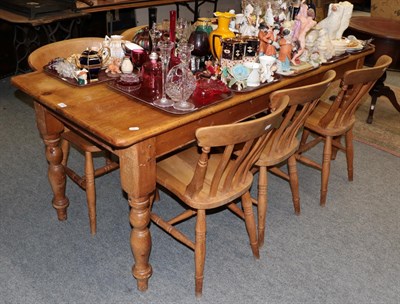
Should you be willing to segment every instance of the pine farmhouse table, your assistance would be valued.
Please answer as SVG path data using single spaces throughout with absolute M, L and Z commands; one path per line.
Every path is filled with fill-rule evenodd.
M 83 87 L 75 87 L 41 72 L 33 72 L 12 77 L 12 84 L 33 98 L 38 129 L 46 147 L 45 153 L 48 163 L 48 175 L 53 194 L 52 205 L 56 210 L 59 221 L 66 220 L 69 201 L 65 194 L 66 176 L 61 161 L 60 136 L 65 126 L 91 139 L 99 145 L 117 155 L 120 161 L 121 188 L 127 193 L 130 210 L 129 220 L 132 227 L 130 242 L 134 260 L 132 272 L 137 281 L 137 288 L 143 291 L 147 289 L 152 270 L 149 260 L 151 244 L 151 235 L 148 227 L 150 220 L 150 199 L 156 188 L 156 162 L 158 157 L 182 147 L 195 140 L 195 131 L 198 127 L 236 122 L 252 116 L 267 109 L 269 94 L 278 89 L 318 82 L 327 70 L 334 69 L 339 79 L 346 70 L 362 68 L 365 56 L 374 53 L 374 48 L 361 53 L 354 54 L 345 59 L 316 69 L 295 77 L 284 77 L 280 81 L 247 93 L 235 93 L 232 98 L 185 115 L 177 115 L 169 114 L 115 91 L 105 84 Z

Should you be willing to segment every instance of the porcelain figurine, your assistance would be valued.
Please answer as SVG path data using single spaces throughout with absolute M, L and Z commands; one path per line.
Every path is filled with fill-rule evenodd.
M 298 15 L 296 16 L 295 29 L 293 40 L 294 43 L 298 42 L 298 46 L 297 53 L 293 57 L 291 61 L 294 65 L 297 65 L 299 60 L 298 59 L 304 51 L 306 46 L 306 40 L 305 42 L 307 32 L 318 23 L 314 20 L 314 10 L 308 8 L 307 3 L 306 5 L 303 0 Z
M 275 56 L 276 54 L 276 49 L 274 43 L 275 41 L 276 43 L 276 38 L 274 34 L 272 26 L 268 26 L 264 24 L 260 24 L 258 36 L 260 42 L 259 51 L 259 56 L 267 55 L 268 56 Z
M 328 14 L 326 18 L 322 20 L 317 24 L 317 28 L 324 29 L 327 31 L 330 40 L 341 39 L 343 33 L 347 28 L 349 24 L 353 9 L 353 4 L 347 1 L 336 3 L 331 3 L 329 6 Z
M 265 23 L 269 26 L 273 26 L 274 24 L 274 17 L 273 12 L 271 6 L 271 2 L 267 2 L 267 6 L 266 11 L 264 18 Z
M 284 25 L 281 34 L 281 38 L 279 39 L 279 43 L 280 47 L 278 57 L 278 70 L 281 71 L 286 72 L 290 70 L 290 65 L 292 57 L 292 48 L 293 50 L 291 35 L 291 26 L 289 26 L 290 22 L 285 29 Z
M 254 7 L 250 4 L 249 4 L 245 7 L 244 12 L 244 19 L 239 31 L 242 35 L 243 36 L 257 36 L 258 32 L 258 30 L 255 25 L 256 23 L 256 17 L 253 13 L 254 11 Z
M 111 61 L 107 67 L 105 71 L 107 74 L 116 75 L 121 74 L 121 68 L 120 70 L 121 63 L 121 59 L 119 58 L 112 58 Z
M 320 59 L 321 63 L 323 63 L 331 59 L 334 55 L 334 48 L 329 37 L 326 29 L 320 29 L 319 32 L 318 38 L 316 44 L 317 44 L 317 48 L 320 55 Z
M 258 87 L 260 84 L 260 73 L 259 68 L 260 70 L 260 64 L 255 62 L 245 62 L 244 65 L 250 72 L 247 79 L 247 86 L 252 87 Z
M 271 56 L 260 56 L 259 59 L 261 66 L 260 72 L 261 76 L 260 77 L 260 81 L 263 83 L 267 82 L 268 83 L 274 81 L 274 76 L 273 78 L 275 68 L 274 66 L 276 63 L 276 58 Z
M 230 88 L 235 85 L 236 85 L 237 90 L 240 91 L 245 88 L 247 87 L 247 79 L 250 73 L 249 74 L 249 69 L 247 68 L 242 64 L 238 64 L 229 69 L 227 69 L 227 71 L 231 77 L 230 82 L 229 80 L 228 87 Z

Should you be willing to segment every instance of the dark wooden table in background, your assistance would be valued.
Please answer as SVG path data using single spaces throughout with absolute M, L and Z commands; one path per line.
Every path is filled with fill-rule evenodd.
M 355 35 L 358 39 L 365 40 L 373 38 L 373 43 L 376 48 L 375 52 L 365 58 L 365 65 L 372 66 L 381 55 L 385 54 L 390 56 L 393 60 L 389 68 L 396 71 L 400 72 L 400 21 L 381 17 L 363 16 L 356 16 L 351 18 L 349 27 L 346 33 L 347 35 L 351 34 Z M 400 106 L 393 91 L 390 87 L 385 85 L 386 73 L 376 83 L 370 93 L 372 98 L 367 123 L 372 123 L 374 111 L 376 106 L 377 98 L 381 96 L 387 97 L 395 109 L 400 112 Z

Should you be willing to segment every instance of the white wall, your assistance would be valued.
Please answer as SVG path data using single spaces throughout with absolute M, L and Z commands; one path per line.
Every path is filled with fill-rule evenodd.
M 237 13 L 241 10 L 240 5 L 241 1 L 237 0 L 218 0 L 218 11 L 225 12 L 223 11 L 228 11 L 233 8 Z M 164 19 L 169 19 L 169 10 L 176 10 L 176 5 L 166 5 L 164 6 L 157 6 L 157 21 L 160 22 Z M 144 25 L 148 24 L 148 11 L 147 7 L 142 9 L 137 9 L 136 12 L 137 25 Z M 200 8 L 200 17 L 213 17 L 213 9 L 214 5 L 211 3 L 204 3 Z M 180 17 L 183 17 L 189 20 L 193 20 L 193 14 L 189 10 L 182 6 L 180 6 Z M 194 3 L 189 3 L 193 8 Z

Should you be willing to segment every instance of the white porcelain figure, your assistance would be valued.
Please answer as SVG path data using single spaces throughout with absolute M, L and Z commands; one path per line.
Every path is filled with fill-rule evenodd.
M 241 24 L 239 32 L 244 36 L 256 36 L 256 33 L 258 33 L 258 29 L 256 29 L 255 25 L 254 14 L 253 16 L 254 8 L 251 4 L 249 4 L 245 7 L 244 12 L 244 19 L 242 24 Z
M 247 79 L 247 86 L 252 87 L 256 87 L 260 85 L 260 73 L 259 68 L 260 70 L 260 64 L 255 62 L 246 62 L 245 61 L 244 66 L 250 70 L 250 73 Z
M 274 24 L 274 19 L 273 12 L 271 6 L 271 2 L 267 2 L 267 6 L 264 18 L 265 21 L 268 26 L 273 26 Z
M 260 71 L 261 77 L 260 75 L 260 80 L 262 83 L 267 82 L 272 82 L 274 79 L 273 74 L 272 67 L 276 62 L 276 58 L 272 56 L 260 56 L 259 59 L 261 66 Z
M 323 63 L 331 59 L 334 55 L 334 48 L 329 37 L 326 29 L 320 29 L 319 31 L 319 35 L 317 41 L 317 47 L 320 54 L 320 59 L 321 63 Z
M 341 39 L 343 33 L 347 28 L 349 24 L 353 9 L 353 4 L 347 1 L 336 3 L 331 3 L 329 6 L 328 14 L 326 18 L 322 20 L 317 24 L 317 28 L 326 29 L 330 40 Z

